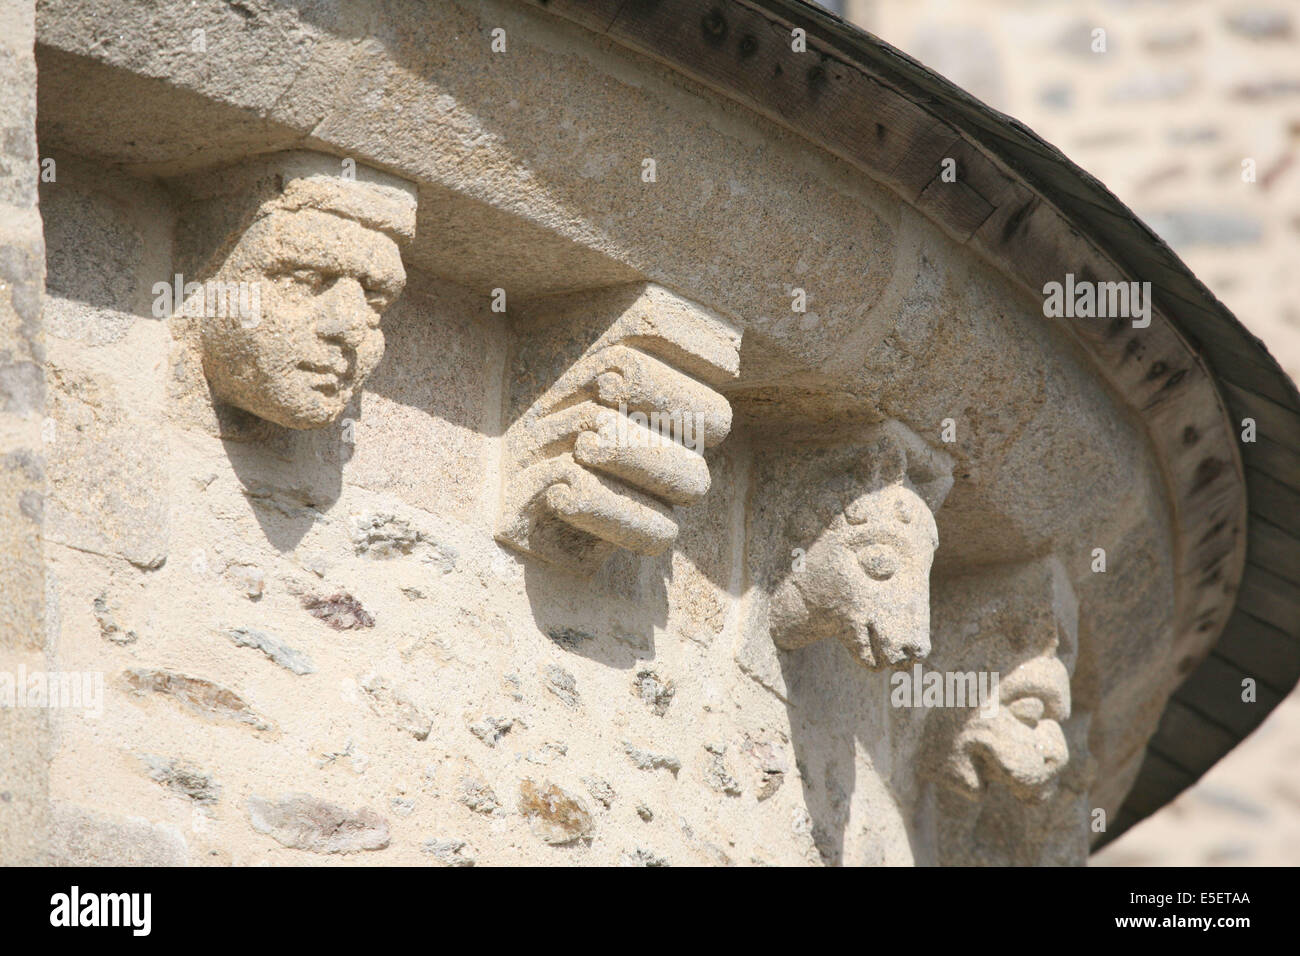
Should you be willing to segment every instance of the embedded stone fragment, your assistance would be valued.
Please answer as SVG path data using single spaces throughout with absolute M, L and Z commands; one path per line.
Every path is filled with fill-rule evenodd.
M 485 814 L 491 814 L 500 809 L 500 803 L 494 791 L 487 783 L 475 777 L 465 776 L 460 781 L 457 788 L 456 797 L 458 801 L 474 812 Z
M 191 712 L 210 719 L 233 721 L 250 725 L 259 730 L 270 729 L 271 723 L 260 715 L 239 695 L 233 691 L 207 680 L 161 669 L 136 668 L 124 672 L 125 685 L 139 696 L 151 693 L 170 697 Z
M 224 576 L 249 599 L 255 601 L 261 598 L 265 589 L 265 573 L 259 568 L 253 565 L 236 563 L 225 568 Z
M 310 595 L 301 598 L 301 605 L 312 615 L 337 630 L 348 630 L 373 627 L 375 620 L 353 596 L 345 592 L 338 592 L 326 598 Z
M 769 741 L 754 738 L 747 734 L 742 747 L 742 752 L 748 756 L 758 776 L 756 799 L 761 802 L 769 798 L 777 792 L 784 782 L 788 766 L 781 752 Z
M 450 867 L 472 867 L 476 865 L 476 861 L 466 841 L 459 839 L 438 840 L 430 837 L 421 846 L 421 851 L 431 855 L 439 862 Z
M 546 688 L 568 706 L 573 707 L 579 706 L 579 695 L 576 688 L 576 680 L 573 674 L 557 665 L 551 664 L 546 667 L 544 674 Z
M 51 808 L 48 864 L 54 866 L 123 866 L 136 867 L 153 866 L 176 867 L 190 865 L 187 844 L 180 830 L 168 824 L 152 823 L 144 818 L 110 816 L 70 804 L 55 802 Z
M 743 791 L 741 785 L 730 772 L 725 761 L 726 746 L 713 744 L 704 746 L 710 756 L 705 772 L 706 783 L 713 789 L 728 796 L 739 796 Z
M 583 782 L 591 796 L 606 809 L 610 807 L 616 795 L 612 786 L 604 778 L 592 777 L 584 777 Z
M 221 788 L 210 774 L 196 767 L 173 758 L 167 758 L 144 753 L 140 757 L 150 778 L 163 786 L 200 804 L 215 804 L 220 796 Z
M 553 783 L 549 783 L 539 786 L 530 779 L 524 779 L 520 786 L 520 812 L 529 819 L 535 835 L 551 845 L 562 845 L 590 837 L 594 830 L 594 822 L 582 800 L 567 793 Z
M 273 662 L 298 675 L 315 673 L 315 666 L 309 657 L 261 631 L 243 627 L 228 628 L 224 633 L 237 646 L 254 648 L 260 651 Z
M 138 638 L 137 633 L 133 630 L 126 629 L 119 624 L 113 611 L 109 606 L 106 593 L 102 593 L 93 600 L 93 612 L 99 626 L 101 637 L 115 644 L 124 645 L 134 643 Z
M 345 854 L 383 849 L 389 845 L 390 838 L 387 820 L 369 809 L 350 811 L 305 793 L 291 793 L 272 801 L 255 794 L 248 797 L 247 806 L 250 822 L 254 829 L 270 836 L 286 847 L 324 854 Z
M 638 848 L 632 852 L 624 851 L 620 853 L 618 866 L 623 867 L 666 867 L 670 865 L 667 859 L 649 850 L 642 848 Z
M 546 633 L 549 639 L 565 650 L 576 650 L 591 641 L 595 640 L 595 636 L 585 631 L 568 627 L 549 628 Z
M 568 751 L 567 745 L 562 743 L 549 741 L 525 754 L 525 759 L 532 763 L 545 766 L 566 755 Z
M 494 747 L 501 738 L 510 732 L 515 723 L 514 718 L 501 718 L 485 716 L 479 720 L 470 724 L 468 728 L 473 735 L 477 737 L 485 744 L 490 747 Z
M 679 759 L 671 755 L 654 753 L 634 746 L 629 742 L 624 742 L 624 748 L 626 754 L 636 767 L 643 770 L 668 769 L 674 776 L 681 770 L 681 763 Z
M 637 672 L 633 687 L 634 693 L 658 716 L 664 716 L 675 694 L 675 685 L 673 681 L 663 681 L 652 669 L 643 669 Z
M 355 553 L 379 559 L 384 559 L 415 554 L 422 561 L 433 564 L 445 573 L 455 570 L 457 555 L 456 550 L 431 538 L 427 533 L 413 525 L 408 519 L 386 512 L 368 512 L 351 516 L 351 535 Z

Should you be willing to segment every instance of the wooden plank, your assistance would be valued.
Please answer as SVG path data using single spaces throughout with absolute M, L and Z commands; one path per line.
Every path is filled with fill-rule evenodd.
M 1245 474 L 1250 512 L 1294 535 L 1300 535 L 1300 491 L 1250 467 L 1246 468 Z
M 1288 488 L 1300 488 L 1300 453 L 1285 447 L 1257 433 L 1255 443 L 1241 443 L 1242 456 L 1246 467 L 1259 472 Z M 1239 419 L 1235 426 L 1240 429 Z
M 1262 675 L 1212 655 L 1201 664 L 1175 692 L 1174 698 L 1243 737 L 1252 731 L 1283 697 L 1260 682 Z M 1244 678 L 1253 678 L 1256 682 L 1257 701 L 1247 702 L 1242 700 Z
M 1140 819 L 1147 817 L 1172 800 L 1179 793 L 1195 782 L 1198 777 L 1180 768 L 1157 752 L 1148 749 L 1134 786 L 1124 801 L 1122 811 L 1132 814 Z
M 1238 738 L 1229 730 L 1212 722 L 1199 713 L 1175 700 L 1166 707 L 1156 731 L 1148 744 L 1182 769 L 1198 774 L 1208 768 L 1236 745 Z
M 1300 531 L 1293 533 L 1264 519 L 1257 513 L 1251 513 L 1248 518 L 1247 555 L 1247 566 L 1259 567 L 1271 573 L 1300 590 Z
M 1300 429 L 1297 425 L 1296 411 L 1224 380 L 1221 387 L 1238 424 L 1243 416 L 1255 418 L 1258 433 L 1294 452 L 1300 453 Z
M 1229 620 L 1223 634 L 1214 649 L 1214 653 L 1245 672 L 1257 675 L 1259 680 L 1281 695 L 1287 694 L 1300 678 L 1300 641 L 1238 608 Z
M 1273 626 L 1289 635 L 1300 638 L 1300 590 L 1282 578 L 1262 568 L 1254 567 L 1250 573 L 1243 576 L 1239 594 L 1238 605 L 1260 620 Z

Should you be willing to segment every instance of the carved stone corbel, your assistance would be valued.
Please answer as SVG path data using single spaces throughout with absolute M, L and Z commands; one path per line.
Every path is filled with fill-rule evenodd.
M 793 448 L 761 470 L 755 490 L 754 520 L 760 546 L 769 557 L 767 588 L 770 598 L 768 622 L 773 643 L 789 651 L 831 637 L 839 639 L 860 663 L 872 669 L 903 666 L 926 656 L 930 649 L 929 574 L 938 540 L 934 514 L 952 486 L 952 459 L 935 450 L 899 421 L 886 421 L 853 442 L 828 448 Z
M 497 539 L 519 551 L 582 573 L 592 573 L 618 547 L 643 555 L 659 555 L 673 544 L 679 528 L 674 507 L 698 502 L 709 489 L 710 475 L 702 451 L 721 442 L 731 427 L 731 407 L 717 390 L 738 375 L 741 332 L 718 315 L 657 285 L 640 284 L 558 299 L 531 311 L 519 325 L 513 362 L 512 423 L 506 431 L 503 504 Z
M 1010 567 L 991 569 L 946 581 L 942 610 L 937 612 L 937 634 L 942 647 L 934 662 L 953 672 L 984 672 L 997 675 L 991 700 L 979 707 L 935 710 L 927 719 L 921 765 L 923 775 L 972 800 L 984 793 L 992 782 L 1003 784 L 1018 801 L 1033 803 L 1049 798 L 1071 757 L 1062 725 L 1071 715 L 1070 680 L 1078 654 L 1078 603 L 1063 565 L 1054 556 Z
M 415 234 L 416 187 L 393 176 L 324 154 L 291 151 L 191 176 L 175 184 L 183 199 L 178 232 L 179 255 L 186 271 L 175 277 L 176 294 L 167 296 L 177 337 L 195 353 L 215 399 L 292 429 L 321 429 L 337 419 L 379 362 L 384 348 L 380 316 L 402 293 L 407 279 L 397 243 Z M 158 284 L 168 294 L 171 282 Z

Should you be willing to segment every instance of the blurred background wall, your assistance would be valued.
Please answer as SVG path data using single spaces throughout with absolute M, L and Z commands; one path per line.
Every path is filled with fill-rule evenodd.
M 1295 0 L 1097 0 L 840 0 L 823 4 L 916 58 L 993 107 L 1024 122 L 1099 179 L 1148 223 L 1266 346 L 1293 379 L 1300 375 L 1300 3 Z M 1292 694 L 1265 723 L 1193 788 L 1094 857 L 1093 864 L 1300 865 L 1300 694 Z M 1300 582 L 1300 569 L 1274 569 Z

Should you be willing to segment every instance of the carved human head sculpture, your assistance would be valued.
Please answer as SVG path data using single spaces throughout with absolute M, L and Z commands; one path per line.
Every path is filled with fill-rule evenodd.
M 782 649 L 794 649 L 828 637 L 838 638 L 858 661 L 870 669 L 903 666 L 927 656 L 930 647 L 929 574 L 939 539 L 933 514 L 951 487 L 951 464 L 947 457 L 933 450 L 901 423 L 891 421 L 877 427 L 861 441 L 833 448 L 797 451 L 783 477 L 761 490 L 759 508 L 771 521 L 784 511 L 783 535 L 769 546 L 784 569 L 774 575 L 769 619 L 773 641 Z
M 1071 714 L 1070 680 L 1077 653 L 1077 603 L 1061 563 L 1052 557 L 1010 569 L 974 576 L 966 584 L 984 581 L 983 592 L 967 599 L 966 621 L 959 633 L 938 635 L 938 640 L 957 644 L 952 653 L 940 652 L 958 670 L 985 670 L 998 674 L 992 701 L 976 709 L 935 712 L 927 729 L 930 772 L 949 788 L 972 799 L 983 793 L 991 782 L 1002 783 L 1019 801 L 1036 802 L 1050 797 L 1071 756 L 1062 724 Z
M 204 373 L 215 398 L 290 429 L 318 429 L 336 420 L 383 356 L 384 341 L 379 319 L 403 290 L 406 278 L 397 242 L 414 234 L 415 189 L 401 180 L 321 154 L 289 153 L 190 179 L 190 203 L 182 213 L 182 230 L 208 291 L 215 282 L 244 308 L 211 308 L 212 294 L 197 321 L 197 340 Z

